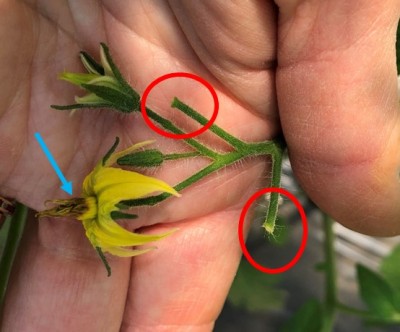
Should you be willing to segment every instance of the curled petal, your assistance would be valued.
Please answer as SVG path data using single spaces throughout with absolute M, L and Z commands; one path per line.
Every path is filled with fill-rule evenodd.
M 99 75 L 104 75 L 104 68 L 98 63 L 87 53 L 83 51 L 80 54 L 80 58 L 82 63 L 88 72 L 92 74 Z
M 175 229 L 165 233 L 161 234 L 141 234 L 130 232 L 122 227 L 116 223 L 110 219 L 95 220 L 85 221 L 83 223 L 87 233 L 89 239 L 96 239 L 96 245 L 101 247 L 106 246 L 136 246 L 146 244 L 150 242 L 159 240 L 172 234 L 175 230 Z
M 131 257 L 143 254 L 148 252 L 154 249 L 156 249 L 156 247 L 152 247 L 144 249 L 132 249 L 117 247 L 103 247 L 104 251 L 119 257 Z
M 75 85 L 80 86 L 83 84 L 86 84 L 90 82 L 98 77 L 98 75 L 94 74 L 82 73 L 78 73 L 64 72 L 59 75 L 59 79 L 63 80 Z
M 158 179 L 133 172 L 115 168 L 106 167 L 102 167 L 98 169 L 98 171 L 93 173 L 91 179 L 85 180 L 84 187 L 84 191 L 89 192 L 91 188 L 98 199 L 99 210 L 100 209 L 99 213 L 109 213 L 113 210 L 115 210 L 115 204 L 121 201 L 126 200 L 140 198 L 155 192 L 165 192 L 176 196 L 180 196 L 178 192 L 166 183 Z
M 85 104 L 92 105 L 101 104 L 103 105 L 109 102 L 93 93 L 90 93 L 82 97 L 75 97 L 75 102 L 79 104 Z
M 107 76 L 96 76 L 90 81 L 85 83 L 94 85 L 108 87 L 116 90 L 120 90 L 120 85 L 118 81 L 113 77 Z
M 107 57 L 105 53 L 105 50 L 103 45 L 100 45 L 100 57 L 101 65 L 103 66 L 105 73 L 105 75 L 110 76 L 114 76 L 113 70 L 112 69 L 108 61 Z

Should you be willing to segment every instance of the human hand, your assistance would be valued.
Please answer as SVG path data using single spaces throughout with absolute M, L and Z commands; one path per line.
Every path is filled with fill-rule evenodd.
M 277 88 L 281 121 L 293 169 L 301 185 L 314 202 L 336 220 L 355 230 L 372 235 L 395 235 L 400 233 L 400 119 L 395 60 L 395 36 L 400 13 L 399 3 L 395 1 L 295 1 L 277 0 L 280 7 L 278 53 Z
M 107 41 L 125 75 L 133 80 L 140 92 L 155 77 L 170 71 L 193 71 L 211 81 L 217 89 L 222 107 L 217 123 L 245 140 L 269 139 L 278 131 L 274 80 L 275 38 L 275 20 L 271 3 L 252 2 L 238 5 L 215 2 L 170 2 L 170 6 L 158 1 L 144 3 L 106 3 L 102 6 L 71 4 L 71 16 L 64 4 L 41 4 L 42 16 L 26 10 L 26 5 L 7 4 L 7 24 L 3 24 L 2 40 L 8 40 L 0 56 L 4 63 L 10 63 L 0 75 L 12 80 L 1 95 L 2 104 L 0 128 L 1 142 L 0 155 L 5 162 L 0 173 L 1 190 L 36 209 L 41 209 L 44 200 L 57 197 L 58 183 L 45 178 L 48 167 L 30 138 L 38 129 L 46 136 L 63 168 L 70 170 L 75 179 L 82 179 L 101 155 L 103 146 L 117 135 L 128 141 L 141 139 L 151 134 L 142 123 L 128 124 L 107 113 L 83 112 L 72 117 L 46 109 L 43 105 L 69 103 L 76 92 L 53 80 L 57 73 L 74 65 L 77 51 L 83 47 L 94 53 L 99 40 Z M 43 221 L 30 223 L 10 289 L 4 317 L 4 326 L 10 329 L 31 327 L 39 329 L 59 321 L 60 329 L 88 329 L 127 330 L 188 329 L 209 330 L 222 305 L 239 258 L 236 230 L 240 204 L 255 189 L 263 169 L 262 161 L 256 161 L 239 169 L 230 169 L 218 178 L 188 190 L 180 200 L 165 207 L 169 213 L 161 221 L 157 215 L 147 222 L 176 222 L 181 231 L 159 244 L 159 251 L 132 260 L 113 260 L 113 277 L 109 280 L 84 238 L 81 225 L 68 221 Z M 279 26 L 279 58 L 277 90 L 282 124 L 294 167 L 303 186 L 316 201 L 341 221 L 367 232 L 393 232 L 392 218 L 397 212 L 394 197 L 398 197 L 398 182 L 392 181 L 388 193 L 380 191 L 400 160 L 388 155 L 360 172 L 349 167 L 332 178 L 332 169 L 337 170 L 336 160 L 357 162 L 352 152 L 365 145 L 362 139 L 346 138 L 353 129 L 339 115 L 332 135 L 327 124 L 331 119 L 319 102 L 328 101 L 341 104 L 344 95 L 353 91 L 341 90 L 333 96 L 330 89 L 317 89 L 312 80 L 304 85 L 316 64 L 301 61 L 299 54 L 308 54 L 308 47 L 302 49 L 297 42 L 315 34 L 313 45 L 319 50 L 318 29 L 307 31 L 299 36 L 290 28 L 294 15 L 282 1 L 281 12 L 285 21 Z M 373 137 L 378 126 L 380 140 L 362 153 L 379 151 L 398 123 L 395 83 L 388 77 L 394 74 L 393 55 L 385 57 L 356 47 L 353 52 L 372 63 L 385 60 L 388 74 L 380 76 L 382 82 L 371 95 L 364 92 L 362 102 L 368 104 L 385 100 L 386 115 L 385 126 L 370 118 L 362 119 L 362 133 L 371 132 L 367 137 Z M 342 180 L 351 176 L 353 186 L 367 184 L 383 195 L 376 195 L 376 217 L 386 217 L 377 230 L 368 209 L 348 212 L 361 198 L 370 207 L 371 195 L 341 199 L 346 186 Z M 342 77 L 332 75 L 338 68 L 333 64 L 315 72 L 314 82 L 326 81 L 329 86 Z M 352 11 L 343 9 L 343 15 L 336 16 L 334 11 L 323 8 L 320 21 L 332 20 L 332 40 L 336 41 L 335 20 L 343 21 Z M 365 14 L 377 15 L 371 4 L 360 4 L 359 17 L 351 16 L 352 24 L 362 32 Z M 337 112 L 358 117 L 359 106 L 351 95 Z M 209 191 L 215 193 L 215 202 L 203 216 L 190 198 L 202 207 L 201 199 L 207 200 Z M 376 38 L 357 45 L 367 47 L 393 42 L 389 35 L 376 34 Z M 375 28 L 378 32 L 395 25 L 396 17 L 384 14 Z M 359 63 L 338 57 L 341 65 L 360 72 Z M 367 172 L 371 167 L 384 170 L 382 178 Z M 315 16 L 306 14 L 304 25 L 314 26 Z M 343 142 L 342 150 L 333 151 L 331 140 Z M 364 71 L 358 82 L 367 82 L 372 72 Z M 239 194 L 226 201 L 224 194 L 228 189 Z M 165 170 L 162 175 L 167 181 L 174 178 L 171 170 Z M 325 123 L 323 133 L 317 126 L 307 127 L 307 123 Z M 63 32 L 58 31 L 44 17 L 57 22 Z M 398 147 L 398 139 L 389 139 L 391 149 Z M 346 7 L 345 3 L 331 3 L 338 10 Z M 22 52 L 12 48 L 22 44 L 27 46 Z M 41 31 L 29 30 L 33 21 L 34 27 L 42 26 Z M 338 127 L 347 135 L 336 137 Z M 95 146 L 93 137 L 101 137 L 100 144 Z M 299 115 L 311 120 L 295 122 Z M 329 191 L 325 187 L 328 180 L 333 182 Z M 310 13 L 320 5 L 314 4 L 309 7 Z M 167 147 L 178 143 L 161 141 Z M 168 225 L 158 225 L 156 229 L 168 229 Z M 63 308 L 54 310 L 55 303 Z M 306 176 L 315 173 L 317 179 Z M 286 69 L 285 62 L 293 64 Z M 370 221 L 362 224 L 363 217 Z
M 74 115 L 49 109 L 49 104 L 70 104 L 77 91 L 56 80 L 57 74 L 63 70 L 78 71 L 77 53 L 81 48 L 97 55 L 99 41 L 106 41 L 123 74 L 140 93 L 156 77 L 172 71 L 189 71 L 205 77 L 216 87 L 221 106 L 217 124 L 245 140 L 258 141 L 272 138 L 277 129 L 273 68 L 275 24 L 272 4 L 260 5 L 249 3 L 246 11 L 234 5 L 210 8 L 190 8 L 189 2 L 168 4 L 162 1 L 132 2 L 76 3 L 47 1 L 31 7 L 23 3 L 7 2 L 3 7 L 2 38 L 4 42 L 1 57 L 7 65 L 2 68 L 1 78 L 11 80 L 0 96 L 2 102 L 0 132 L 2 167 L 0 175 L 1 191 L 37 210 L 44 209 L 44 200 L 62 197 L 58 182 L 33 137 L 33 133 L 40 132 L 67 177 L 75 182 L 75 192 L 79 192 L 78 185 L 108 149 L 116 136 L 121 136 L 121 146 L 156 137 L 158 146 L 169 151 L 182 148 L 183 143 L 160 138 L 147 128 L 139 117 L 124 117 L 108 111 L 78 111 Z M 113 275 L 107 279 L 104 268 L 85 237 L 82 225 L 73 220 L 31 219 L 28 224 L 10 284 L 3 317 L 3 329 L 8 330 L 120 330 L 210 330 L 222 306 L 240 258 L 240 251 L 237 239 L 237 220 L 244 200 L 255 191 L 266 167 L 262 159 L 254 160 L 230 168 L 182 193 L 182 198 L 173 199 L 140 214 L 141 219 L 126 224 L 129 229 L 155 224 L 148 232 L 161 233 L 171 228 L 179 227 L 179 232 L 157 243 L 159 250 L 133 259 L 110 259 Z M 213 106 L 196 85 L 177 80 L 173 92 L 200 111 Z M 197 159 L 193 162 L 173 163 L 174 167 L 164 167 L 155 175 L 172 185 L 184 174 L 190 174 L 208 161 Z M 185 17 L 193 19 L 199 14 L 207 16 L 211 9 L 217 17 L 195 28 L 214 42 L 214 48 L 207 51 L 196 37 Z M 248 41 L 248 29 L 244 30 L 229 18 L 238 15 L 243 18 L 242 22 L 255 30 L 255 37 Z M 230 33 L 240 38 L 236 41 L 217 26 L 225 20 Z M 248 45 L 232 57 L 231 49 L 238 48 L 242 44 Z M 259 10 L 263 10 L 262 20 L 253 21 Z M 268 40 L 261 46 L 259 40 Z

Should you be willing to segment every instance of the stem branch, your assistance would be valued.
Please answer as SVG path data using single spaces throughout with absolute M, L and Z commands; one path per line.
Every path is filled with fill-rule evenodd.
M 178 135 L 180 134 L 184 134 L 184 132 L 173 124 L 172 122 L 164 118 L 150 109 L 146 107 L 147 113 L 147 115 L 152 119 L 161 125 L 164 129 L 168 130 L 173 133 Z M 208 148 L 207 147 L 196 140 L 192 138 L 185 139 L 186 143 L 194 148 L 200 153 L 204 156 L 208 157 L 212 159 L 213 159 L 218 156 L 218 153 Z
M 182 153 L 178 153 L 168 154 L 164 155 L 164 160 L 174 160 L 190 158 L 199 156 L 201 155 L 200 153 L 195 151 L 195 152 Z
M 209 120 L 199 113 L 181 101 L 176 97 L 175 97 L 172 102 L 171 106 L 178 109 L 191 118 L 196 121 L 203 126 L 207 124 Z M 218 126 L 214 124 L 212 124 L 209 129 L 212 132 L 221 138 L 236 149 L 239 150 L 243 149 L 243 148 L 247 144 L 238 139 L 224 130 Z

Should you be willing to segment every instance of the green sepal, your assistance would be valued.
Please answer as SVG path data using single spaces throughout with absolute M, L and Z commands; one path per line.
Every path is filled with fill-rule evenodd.
M 163 163 L 164 159 L 164 155 L 158 150 L 154 149 L 140 151 L 130 154 L 126 155 L 116 160 L 119 165 L 138 167 L 155 167 L 159 166 Z
M 119 211 L 112 211 L 110 214 L 111 218 L 115 221 L 121 219 L 135 219 L 139 217 L 136 215 L 123 212 Z
M 357 264 L 357 277 L 359 286 L 360 296 L 371 312 L 371 318 L 375 318 L 385 320 L 400 319 L 400 313 L 399 309 L 396 305 L 395 296 L 395 292 L 387 281 L 378 274 L 364 266 Z
M 101 248 L 99 247 L 95 247 L 96 250 L 105 267 L 107 271 L 107 276 L 110 277 L 111 275 L 111 268 Z
M 119 143 L 119 137 L 116 137 L 113 145 L 104 156 L 102 160 L 102 165 L 104 166 L 107 161 L 114 152 L 117 147 Z
M 109 49 L 107 45 L 103 43 L 100 43 L 101 46 L 104 52 L 107 62 L 111 69 L 115 77 L 120 84 L 121 86 L 121 90 L 125 93 L 130 96 L 131 100 L 135 101 L 131 104 L 134 106 L 130 110 L 130 112 L 136 111 L 140 111 L 140 95 L 134 90 L 132 88 L 129 84 L 124 78 L 117 66 L 115 64 L 110 54 Z
M 50 105 L 51 108 L 58 110 L 68 110 L 81 109 L 86 108 L 84 109 L 92 108 L 90 109 L 105 108 L 109 108 L 114 106 L 110 103 L 105 103 L 103 104 L 81 104 L 61 105 Z
M 121 84 L 124 88 L 124 91 L 128 92 L 129 90 L 130 94 L 137 95 L 138 99 L 140 98 L 139 94 L 132 89 L 130 85 L 126 82 L 118 68 L 115 64 L 110 54 L 108 46 L 104 43 L 100 43 L 100 44 L 104 51 L 104 54 L 109 65 L 115 77 Z
M 283 332 L 320 332 L 323 325 L 323 313 L 321 304 L 315 299 L 310 299 L 298 309 L 296 313 L 287 321 L 281 330 Z
M 95 94 L 102 99 L 106 100 L 110 103 L 111 107 L 125 113 L 130 113 L 137 109 L 140 104 L 138 100 L 127 94 L 109 87 L 92 84 L 82 84 L 81 86 L 87 90 Z

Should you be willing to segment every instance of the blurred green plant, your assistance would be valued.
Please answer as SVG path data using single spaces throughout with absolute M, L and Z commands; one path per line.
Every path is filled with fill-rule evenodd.
M 311 299 L 304 303 L 301 307 L 293 316 L 289 322 L 283 327 L 282 332 L 305 332 L 303 331 L 312 332 L 317 332 L 321 331 L 322 323 L 322 317 L 323 313 L 321 309 L 321 304 L 315 299 Z
M 10 218 L 8 218 L 4 223 L 2 227 L 0 229 L 0 257 L 1 257 L 3 252 L 5 243 L 9 229 L 10 225 Z
M 400 325 L 400 244 L 396 246 L 390 254 L 382 260 L 379 270 L 376 272 L 361 264 L 356 265 L 358 287 L 360 298 L 364 303 L 366 309 L 353 308 L 338 301 L 337 294 L 336 257 L 334 246 L 333 220 L 325 214 L 324 225 L 325 239 L 324 244 L 325 260 L 315 266 L 316 271 L 324 273 L 325 277 L 325 296 L 322 301 L 314 298 L 307 300 L 282 327 L 281 332 L 330 332 L 334 330 L 336 313 L 341 312 L 346 314 L 360 317 L 366 325 L 382 326 L 391 325 Z M 234 306 L 250 313 L 265 313 L 282 309 L 289 294 L 278 285 L 283 279 L 283 275 L 272 275 L 264 274 L 253 268 L 244 258 L 239 266 L 237 274 L 228 296 L 228 301 Z M 274 245 L 282 245 L 281 241 Z
M 27 216 L 28 208 L 22 204 L 17 203 L 16 210 L 12 217 L 9 217 L 5 224 L 9 224 L 2 232 L 2 243 L 4 243 L 2 252 L 0 256 L 0 302 L 0 314 L 3 308 L 3 304 L 12 266 L 25 227 Z
M 280 275 L 270 275 L 261 273 L 252 266 L 244 259 L 242 259 L 236 276 L 229 292 L 228 301 L 232 304 L 237 307 L 253 313 L 269 311 L 270 310 L 278 310 L 282 309 L 287 296 L 287 292 L 277 287 L 278 283 L 282 280 Z

